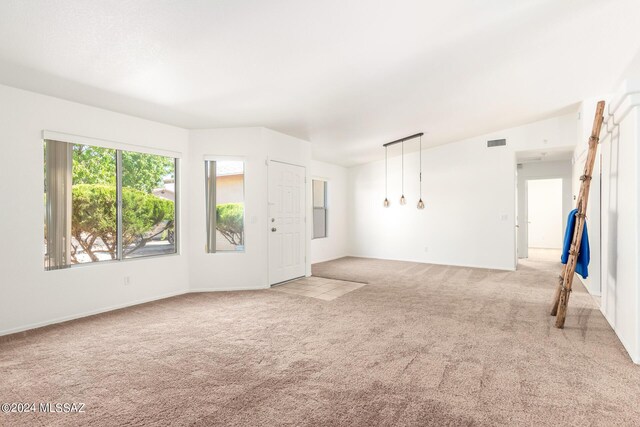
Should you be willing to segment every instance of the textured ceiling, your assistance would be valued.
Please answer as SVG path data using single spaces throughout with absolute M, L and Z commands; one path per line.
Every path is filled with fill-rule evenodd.
M 423 145 L 435 145 L 539 119 L 574 108 L 580 100 L 612 91 L 640 48 L 640 2 L 636 0 L 461 1 L 351 0 L 285 0 L 171 1 L 3 0 L 0 4 L 0 81 L 2 83 L 188 128 L 263 126 L 312 141 L 315 158 L 349 166 L 379 158 L 382 143 L 422 130 L 428 133 Z

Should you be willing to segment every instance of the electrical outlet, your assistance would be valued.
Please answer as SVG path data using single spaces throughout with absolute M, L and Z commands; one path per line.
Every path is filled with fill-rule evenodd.
M 429 252 L 429 249 L 427 245 L 426 247 L 425 245 L 424 250 L 425 253 Z
M 130 276 L 125 276 L 124 279 L 124 286 L 129 286 L 130 284 Z

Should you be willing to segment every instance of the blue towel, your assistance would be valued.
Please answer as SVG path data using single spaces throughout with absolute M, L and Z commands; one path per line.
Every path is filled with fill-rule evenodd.
M 586 221 L 585 221 L 582 238 L 576 265 L 576 273 L 580 274 L 583 278 L 588 278 L 588 267 L 590 260 L 590 249 L 589 245 Z M 562 265 L 567 263 L 575 226 L 576 216 L 578 209 L 573 209 L 568 216 L 567 226 L 564 237 L 563 248 L 561 259 Z

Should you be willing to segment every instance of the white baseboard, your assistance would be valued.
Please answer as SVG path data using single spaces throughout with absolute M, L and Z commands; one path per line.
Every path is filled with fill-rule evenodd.
M 601 297 L 601 293 L 599 292 L 591 292 L 587 283 L 586 284 L 586 279 L 584 279 L 581 275 L 577 274 L 576 274 L 578 278 L 587 291 L 591 296 L 597 297 Z
M 239 287 L 217 288 L 201 288 L 175 292 L 138 300 L 85 312 L 34 323 L 14 328 L 4 330 L 0 330 L 0 336 L 8 335 L 22 332 L 47 326 L 65 322 L 120 309 L 160 300 L 190 293 L 239 291 L 262 290 L 269 289 L 271 286 L 261 286 L 259 287 Z
M 618 338 L 622 344 L 633 363 L 638 364 L 640 364 L 640 354 L 633 354 L 632 348 L 634 348 L 626 342 L 623 338 L 615 329 L 616 328 L 612 328 L 616 334 Z
M 269 289 L 271 286 L 259 286 L 257 287 L 235 287 L 213 288 L 200 288 L 190 289 L 188 293 L 214 292 L 242 291 L 262 290 Z
M 350 256 L 345 254 L 346 255 L 342 255 L 328 258 L 324 259 L 325 258 L 318 260 L 312 260 L 311 263 L 312 265 L 318 263 L 326 262 L 335 260 Z
M 15 328 L 0 330 L 0 336 L 8 335 L 55 324 L 99 314 L 146 303 L 160 300 L 172 297 L 189 293 L 189 290 L 179 291 L 125 303 L 90 311 L 62 317 L 40 322 L 38 322 Z
M 398 258 L 382 258 L 373 256 L 355 255 L 347 255 L 347 257 L 362 258 L 368 259 L 387 260 L 391 261 L 412 262 L 416 263 L 438 265 L 443 266 L 447 266 L 469 268 L 486 269 L 504 271 L 516 271 L 516 268 L 511 267 L 511 268 L 484 266 L 469 264 L 440 263 L 435 262 L 431 262 L 420 259 Z
M 628 345 L 620 334 L 617 332 L 615 323 L 608 315 L 604 308 L 604 306 L 600 305 L 599 310 L 602 314 L 605 319 L 622 344 L 633 363 L 640 365 L 640 354 L 633 354 L 632 350 L 632 346 Z

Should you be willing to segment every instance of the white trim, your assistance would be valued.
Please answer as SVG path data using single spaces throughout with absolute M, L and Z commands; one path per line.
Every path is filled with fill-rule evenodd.
M 442 266 L 446 266 L 468 268 L 473 268 L 486 270 L 509 271 L 517 271 L 517 268 L 492 267 L 490 266 L 482 266 L 470 264 L 460 264 L 446 263 L 448 264 L 427 261 L 418 259 L 406 258 L 384 258 L 368 256 L 360 255 L 347 255 L 343 257 L 360 258 L 378 260 L 398 261 L 405 262 L 411 262 L 423 264 L 428 264 Z
M 622 85 L 619 92 L 610 99 L 608 104 L 606 113 L 610 115 L 614 114 L 621 106 L 625 100 L 628 96 L 640 93 L 640 81 L 636 80 L 632 80 L 626 79 Z
M 614 108 L 608 108 L 607 112 L 608 116 L 605 117 L 604 122 L 603 131 L 607 133 L 600 139 L 601 143 L 605 142 L 611 135 L 614 131 L 615 127 L 624 120 L 629 113 L 636 107 L 640 107 L 640 92 L 625 93 L 616 103 Z
M 271 287 L 262 285 L 255 287 L 233 287 L 211 288 L 202 288 L 190 289 L 189 293 L 201 293 L 218 292 L 241 291 L 246 291 L 267 290 Z
M 610 324 L 611 327 L 613 331 L 614 332 L 625 349 L 630 359 L 636 364 L 640 364 L 640 355 L 635 354 L 633 350 L 633 345 L 631 345 L 624 339 L 622 335 L 620 335 L 616 329 Z
M 241 161 L 246 163 L 247 157 L 245 156 L 220 155 L 204 155 L 203 157 L 203 161 Z
M 166 299 L 181 295 L 185 295 L 195 293 L 224 292 L 233 291 L 246 291 L 267 290 L 272 287 L 268 285 L 261 285 L 254 287 L 235 287 L 213 288 L 201 288 L 172 292 L 170 293 L 116 305 L 81 313 L 52 319 L 5 330 L 0 330 L 0 336 L 10 335 L 35 329 L 79 319 L 84 318 L 117 310 L 131 307 L 147 303 Z
M 87 317 L 129 307 L 169 298 L 190 293 L 190 290 L 184 290 L 161 295 L 116 305 L 81 313 L 52 319 L 34 323 L 24 326 L 0 331 L 0 336 L 13 334 L 47 326 Z
M 247 189 L 248 157 L 244 156 L 214 155 L 204 155 L 202 161 L 205 166 L 205 181 L 207 181 L 207 173 L 206 162 L 214 162 L 229 161 L 242 162 L 242 174 L 222 175 L 218 175 L 215 177 L 228 176 L 235 176 L 242 175 L 242 193 L 243 215 L 243 227 L 244 233 L 242 250 L 218 250 L 216 249 L 212 252 L 205 250 L 206 255 L 235 254 L 245 254 L 247 249 L 247 235 L 246 231 L 247 219 L 247 197 L 246 199 Z M 207 182 L 205 182 L 204 191 L 206 196 L 207 190 Z M 208 223 L 207 213 L 205 208 L 205 219 Z M 214 200 L 214 205 L 217 206 L 217 200 Z M 218 172 L 217 165 L 216 167 L 216 175 Z M 217 189 L 213 192 L 217 195 Z M 205 247 L 209 245 L 206 241 Z M 217 188 L 217 178 L 215 185 Z M 207 233 L 205 233 L 205 237 L 207 237 Z
M 349 257 L 349 255 L 342 255 L 338 256 L 332 256 L 328 258 L 318 259 L 320 260 L 314 260 L 312 261 L 312 265 L 314 264 L 327 262 L 340 259 L 343 258 Z
M 42 130 L 42 139 L 52 140 L 76 144 L 97 146 L 99 147 L 120 150 L 137 152 L 141 153 L 159 155 L 167 157 L 178 158 L 182 158 L 182 153 L 173 151 L 154 148 L 132 144 L 76 135 L 46 130 Z
M 306 172 L 307 168 L 308 167 L 303 165 L 294 163 L 287 161 L 270 158 L 268 158 L 267 161 L 274 162 L 275 162 L 288 165 L 298 167 L 305 169 L 305 178 L 307 177 Z
M 601 292 L 592 292 L 587 284 L 585 280 L 581 275 L 577 274 L 577 276 L 580 281 L 580 282 L 587 291 L 587 293 L 593 297 L 601 297 Z M 601 307 L 602 304 L 598 304 L 598 307 Z

